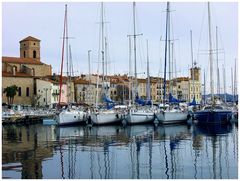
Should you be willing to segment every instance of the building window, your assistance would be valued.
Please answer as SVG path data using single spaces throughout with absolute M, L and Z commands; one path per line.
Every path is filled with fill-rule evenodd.
M 25 51 L 22 53 L 25 55 L 23 55 L 25 59 L 26 55 L 26 52 Z M 25 45 L 25 44 L 24 43 L 24 45 Z
M 21 87 L 19 87 L 18 90 L 18 96 L 21 96 Z
M 29 87 L 27 87 L 26 90 L 26 96 L 29 97 Z
M 45 103 L 45 98 L 43 100 Z
M 33 54 L 33 58 L 36 58 L 36 51 L 34 49 Z

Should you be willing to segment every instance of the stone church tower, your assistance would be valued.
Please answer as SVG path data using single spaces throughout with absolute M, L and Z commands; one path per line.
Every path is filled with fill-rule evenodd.
M 36 38 L 29 36 L 28 37 L 24 39 L 19 42 L 20 44 L 20 58 L 30 58 L 40 62 L 40 40 Z
M 196 66 L 192 69 L 191 67 L 190 72 L 190 76 L 191 74 L 190 78 L 192 81 L 193 77 L 195 81 L 201 81 L 200 78 L 201 80 L 200 75 L 200 67 L 196 67 Z

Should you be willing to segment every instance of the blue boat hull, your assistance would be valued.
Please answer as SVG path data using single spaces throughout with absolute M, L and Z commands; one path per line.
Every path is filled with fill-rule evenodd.
M 227 110 L 226 111 L 220 110 L 222 111 L 208 110 L 201 110 L 203 111 L 198 111 L 194 113 L 194 117 L 197 121 L 198 119 L 198 124 L 225 124 L 229 123 L 229 122 L 231 118 L 232 112 Z

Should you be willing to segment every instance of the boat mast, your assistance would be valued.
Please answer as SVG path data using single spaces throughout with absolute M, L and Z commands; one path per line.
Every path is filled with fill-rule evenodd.
M 166 74 L 167 58 L 167 44 L 168 30 L 168 26 L 169 10 L 169 2 L 167 2 L 167 6 L 166 21 L 166 25 L 165 40 L 165 53 L 164 68 L 164 91 L 163 102 L 165 106 L 166 92 Z
M 134 93 L 133 97 L 134 99 L 138 91 L 137 88 L 138 85 L 136 84 L 138 84 L 137 79 L 137 68 L 136 53 L 136 16 L 135 7 L 136 9 L 135 5 L 136 6 L 135 2 L 133 2 L 133 24 L 134 28 L 133 26 L 134 30 L 133 28 L 134 32 L 133 36 L 134 38 L 134 74 L 135 76 L 134 87 L 135 90 Z
M 234 101 L 234 85 L 233 74 L 233 70 L 231 66 L 231 77 L 232 87 L 231 85 L 232 89 L 232 101 Z
M 102 38 L 101 36 L 102 40 L 102 45 L 101 49 L 103 50 L 101 50 L 102 56 L 102 72 L 103 70 L 102 75 L 103 89 L 104 87 L 105 77 L 105 73 L 104 64 L 105 66 L 104 57 L 104 15 L 102 14 L 104 14 L 103 10 L 104 12 L 103 2 L 101 2 L 101 30 L 102 36 L 101 34 Z M 104 92 L 105 94 L 105 91 Z
M 69 99 L 68 99 L 69 101 L 72 97 L 71 86 L 71 81 L 73 74 L 73 67 L 72 58 L 71 45 L 69 45 L 69 59 L 70 57 L 69 66 L 69 71 L 70 69 L 69 78 L 69 87 L 68 88 L 69 92 L 68 96 L 69 94 Z M 72 99 L 71 101 L 73 101 Z
M 223 70 L 223 77 L 224 91 L 224 101 L 226 104 L 226 76 L 224 64 L 222 68 Z
M 219 71 L 219 67 L 218 60 L 219 62 L 218 57 L 218 28 L 216 25 L 216 55 L 217 69 L 217 93 L 219 97 L 220 95 L 220 80 Z
M 236 86 L 237 82 L 237 60 L 235 57 L 235 64 L 234 77 L 234 101 L 235 103 L 236 99 L 235 97 L 237 96 L 237 84 Z
M 133 89 L 132 86 L 132 70 L 131 55 L 131 36 L 127 36 L 129 37 L 129 92 L 128 90 L 129 94 L 129 104 L 130 106 L 130 102 L 132 98 L 131 97 Z M 131 93 L 130 91 L 131 89 Z
M 172 76 L 171 74 L 171 80 L 170 78 L 172 87 L 171 90 L 172 88 L 171 92 L 174 97 L 176 95 L 173 95 L 173 87 L 175 80 L 174 79 L 175 77 L 173 75 L 174 70 L 173 72 L 174 68 L 173 70 L 174 58 L 173 54 L 174 55 L 173 53 L 175 52 L 173 52 L 173 47 L 174 43 L 172 41 L 171 44 L 171 49 L 172 51 L 168 51 L 171 52 L 172 57 L 171 68 L 171 72 Z M 169 64 L 170 66 L 170 61 Z
M 105 43 L 104 41 L 105 45 L 105 50 L 104 48 L 105 52 L 104 50 L 105 54 L 105 58 L 104 62 L 105 68 L 105 74 L 106 78 L 105 76 L 106 83 L 108 79 L 107 75 L 108 75 L 107 71 L 108 72 L 107 68 L 108 64 L 107 58 L 108 54 L 107 49 L 108 48 L 107 45 L 108 47 L 107 42 L 107 37 L 106 36 L 104 37 Z M 107 94 L 108 92 L 108 87 L 106 90 Z
M 103 8 L 103 2 L 101 2 L 101 7 L 100 24 L 101 24 L 100 28 L 99 41 L 100 39 L 99 44 L 99 52 L 100 50 L 99 55 L 98 67 L 97 74 L 98 72 L 97 81 L 97 85 L 96 102 L 96 109 L 98 106 L 98 100 L 99 94 L 98 90 L 99 86 L 99 70 L 100 56 L 102 56 L 102 88 L 104 89 L 104 84 L 105 80 L 104 73 L 105 75 L 104 70 L 104 17 L 103 13 L 104 14 L 103 10 L 104 6 Z M 103 89 L 103 95 L 105 92 Z M 101 44 L 100 42 L 101 40 Z
M 67 74 L 67 79 L 68 77 L 67 81 L 68 79 L 67 84 L 67 97 L 68 99 L 67 100 L 69 104 L 70 100 L 70 93 L 71 95 L 70 82 L 71 81 L 70 78 L 71 80 L 70 75 L 71 77 L 70 73 L 69 58 L 69 49 L 68 38 L 69 40 L 68 33 L 68 26 L 67 15 L 66 17 L 66 37 L 65 35 L 66 41 L 66 58 Z
M 151 99 L 150 92 L 150 82 L 149 67 L 149 61 L 148 46 L 148 40 L 146 41 L 147 47 L 147 100 L 150 100 Z
M 65 40 L 66 30 L 67 14 L 67 5 L 65 5 L 65 9 L 64 24 L 63 38 L 62 47 L 62 55 L 61 68 L 60 79 L 60 83 L 59 98 L 59 103 L 58 103 L 60 107 L 60 105 L 62 94 L 62 78 L 63 68 L 64 56 Z
M 214 101 L 214 87 L 213 72 L 213 65 L 212 50 L 213 52 L 212 47 L 211 31 L 211 21 L 210 8 L 210 4 L 208 1 L 208 19 L 209 35 L 209 53 L 210 69 L 210 84 L 211 96 L 211 100 Z
M 168 25 L 167 23 L 168 29 L 168 53 L 169 69 L 169 93 L 170 93 L 174 92 L 172 90 L 173 88 L 172 81 L 171 70 L 172 72 L 171 67 L 171 58 L 170 60 L 171 56 L 171 54 L 170 47 L 171 49 L 170 44 L 171 43 L 170 36 L 170 2 L 168 2 L 168 11 L 167 9 L 168 17 L 168 23 L 167 21 Z
M 193 87 L 192 85 L 193 89 L 193 98 L 195 98 L 195 85 L 194 82 L 195 84 L 194 70 L 194 62 L 193 58 L 194 60 L 193 56 L 193 52 L 192 37 L 192 30 L 190 30 L 190 34 L 191 44 L 191 53 L 192 67 L 192 83 Z
M 205 72 L 205 68 L 204 70 L 204 106 L 206 103 L 206 85 Z
M 91 90 L 90 89 L 91 75 L 91 69 L 90 64 L 91 66 L 90 61 L 90 56 L 91 50 L 88 50 L 88 70 L 89 74 L 88 81 L 89 79 L 88 86 L 88 98 L 90 103 L 90 94 Z

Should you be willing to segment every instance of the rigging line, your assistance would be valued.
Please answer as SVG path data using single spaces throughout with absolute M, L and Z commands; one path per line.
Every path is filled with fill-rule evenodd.
M 67 5 L 65 5 L 65 9 L 64 22 L 64 28 L 63 35 L 62 50 L 62 58 L 61 67 L 60 82 L 60 88 L 59 93 L 60 91 L 59 98 L 59 103 L 58 103 L 60 107 L 61 98 L 62 90 L 62 77 L 63 67 L 64 57 L 65 39 L 66 31 L 65 33 L 66 29 L 66 25 L 67 11 Z
M 201 27 L 200 35 L 198 45 L 198 51 L 196 52 L 199 52 L 200 48 L 200 44 L 202 36 L 203 28 L 203 26 L 206 12 L 205 14 L 205 12 L 206 8 L 204 6 L 203 10 L 203 14 L 202 18 Z M 197 60 L 198 62 L 196 63 L 199 63 L 199 56 L 197 53 L 198 57 L 197 55 Z
M 143 66 L 144 68 L 143 62 L 144 58 L 142 57 L 145 57 L 145 52 L 143 47 L 144 47 L 143 43 L 142 38 L 140 38 L 138 46 L 138 49 L 141 50 L 137 52 L 139 52 L 138 56 L 139 55 L 140 62 L 140 66 L 143 73 L 144 71 L 142 70 L 144 70 Z
M 160 74 L 160 70 L 162 66 L 162 62 L 161 53 L 161 41 L 162 37 L 161 35 L 160 40 L 158 43 L 159 43 L 159 54 L 158 52 L 159 58 L 159 67 L 158 74 L 157 74 L 159 78 Z

